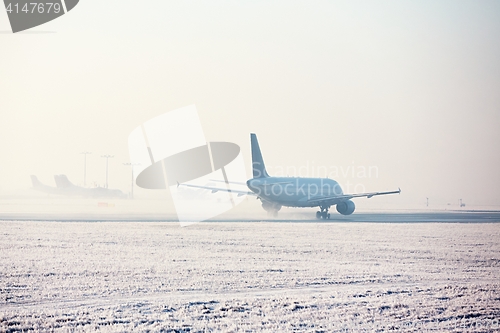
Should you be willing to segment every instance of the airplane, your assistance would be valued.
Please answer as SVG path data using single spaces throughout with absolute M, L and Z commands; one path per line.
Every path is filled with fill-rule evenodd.
M 278 215 L 278 211 L 283 207 L 319 207 L 320 210 L 316 212 L 316 219 L 330 219 L 329 209 L 335 205 L 337 212 L 343 215 L 351 215 L 355 210 L 355 203 L 350 199 L 361 197 L 365 197 L 370 198 L 375 196 L 401 193 L 400 188 L 396 191 L 362 193 L 354 194 L 344 194 L 342 189 L 336 180 L 325 178 L 283 177 L 272 177 L 267 172 L 257 138 L 256 134 L 251 133 L 251 145 L 253 178 L 249 179 L 245 184 L 251 192 L 238 190 L 188 184 L 177 184 L 183 186 L 201 188 L 210 190 L 214 193 L 218 191 L 232 192 L 238 195 L 251 195 L 256 196 L 261 201 L 263 209 L 267 211 L 270 216 L 275 217 Z M 233 182 L 237 185 L 242 183 Z
M 36 190 L 49 194 L 59 194 L 59 190 L 55 187 L 49 186 L 42 183 L 41 183 L 35 175 L 31 175 L 32 187 L 32 189 Z
M 106 197 L 125 198 L 126 196 L 123 192 L 117 189 L 109 189 L 101 187 L 91 188 L 86 188 L 75 185 L 71 183 L 66 175 L 54 175 L 54 179 L 56 183 L 56 187 L 53 187 L 42 184 L 35 175 L 31 175 L 32 184 L 33 186 L 32 188 L 49 194 L 53 194 L 71 196 L 79 196 L 97 198 L 102 197 Z
M 127 196 L 120 190 L 116 189 L 110 189 L 102 187 L 89 188 L 85 188 L 80 186 L 75 185 L 71 183 L 66 175 L 54 175 L 57 187 L 61 189 L 67 193 L 67 195 L 78 195 L 86 197 L 114 197 L 123 198 Z

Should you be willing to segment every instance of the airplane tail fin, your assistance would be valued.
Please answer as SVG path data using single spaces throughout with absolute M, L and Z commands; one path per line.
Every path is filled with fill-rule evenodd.
M 269 177 L 269 176 L 266 170 L 261 152 L 257 138 L 257 136 L 253 133 L 251 133 L 251 142 L 252 160 L 253 178 L 265 178 Z
M 41 186 L 42 185 L 38 179 L 35 175 L 31 175 L 30 177 L 31 177 L 32 186 L 33 188 L 37 188 Z
M 66 188 L 74 186 L 69 180 L 66 175 L 54 175 L 55 183 L 56 181 L 56 186 L 59 188 Z

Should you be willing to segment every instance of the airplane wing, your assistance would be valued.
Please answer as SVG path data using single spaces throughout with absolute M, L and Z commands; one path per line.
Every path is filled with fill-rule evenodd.
M 248 195 L 256 195 L 256 194 L 250 191 L 235 190 L 233 189 L 221 188 L 209 186 L 204 186 L 189 184 L 181 184 L 177 183 L 177 187 L 182 186 L 196 188 L 211 190 L 212 193 L 215 193 L 219 191 L 235 193 L 237 196 Z
M 215 182 L 226 183 L 239 185 L 246 186 L 246 183 L 242 182 L 227 181 L 227 182 L 224 180 L 218 180 L 212 179 L 209 181 Z
M 287 181 L 285 182 L 281 182 L 263 183 L 259 185 L 262 186 L 267 186 L 280 185 L 289 184 L 293 184 L 293 182 L 291 181 Z M 243 182 L 237 182 L 220 180 L 213 180 L 213 179 L 209 181 L 224 183 L 235 184 L 245 186 L 247 186 L 247 184 Z
M 246 191 L 231 189 L 217 187 L 207 186 L 203 186 L 183 183 L 183 184 L 178 183 L 177 186 L 183 186 L 211 190 L 213 194 L 219 191 L 220 191 L 236 193 L 239 196 L 246 195 L 250 195 L 257 196 L 257 194 L 253 192 L 249 191 Z M 291 184 L 294 182 L 274 182 L 276 183 L 260 184 L 263 186 L 279 185 L 286 184 Z M 246 185 L 245 183 L 235 182 L 229 182 L 227 183 L 233 184 Z M 215 180 L 211 180 L 214 181 L 218 182 L 222 182 L 224 181 Z
M 352 194 L 345 194 L 341 195 L 317 197 L 309 199 L 308 202 L 312 204 L 316 202 L 319 206 L 321 203 L 332 202 L 338 202 L 351 199 L 354 198 L 361 197 L 365 197 L 370 198 L 374 196 L 383 195 L 393 194 L 397 194 L 401 193 L 401 191 L 399 187 L 397 191 L 377 192 L 366 193 Z

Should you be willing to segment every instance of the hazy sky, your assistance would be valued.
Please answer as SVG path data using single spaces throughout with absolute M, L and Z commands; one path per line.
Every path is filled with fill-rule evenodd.
M 403 189 L 400 200 L 408 203 L 423 202 L 426 196 L 442 203 L 455 202 L 460 198 L 471 204 L 500 204 L 500 1 L 187 1 L 112 1 L 82 0 L 71 12 L 53 21 L 23 33 L 11 34 L 6 12 L 0 9 L 0 191 L 31 187 L 29 174 L 36 174 L 45 183 L 54 185 L 53 175 L 63 173 L 76 183 L 83 184 L 83 150 L 91 151 L 87 163 L 87 183 L 105 184 L 105 160 L 99 156 L 111 153 L 109 186 L 128 191 L 130 169 L 122 164 L 129 161 L 127 139 L 130 132 L 144 121 L 170 110 L 196 104 L 207 140 L 235 142 L 241 146 L 245 160 L 250 165 L 249 132 L 257 132 L 266 163 L 271 169 L 308 167 L 310 173 L 325 165 L 330 170 L 376 166 L 378 174 L 363 178 L 339 175 L 339 182 L 362 183 L 367 191 Z

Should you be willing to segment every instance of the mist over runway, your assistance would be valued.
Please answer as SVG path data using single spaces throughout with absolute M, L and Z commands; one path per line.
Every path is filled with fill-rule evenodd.
M 435 222 L 448 223 L 500 223 L 500 211 L 433 211 L 429 212 L 415 211 L 410 211 L 402 212 L 398 211 L 388 212 L 360 212 L 347 216 L 343 216 L 339 214 L 332 214 L 331 219 L 318 221 L 317 219 L 311 217 L 311 210 L 299 212 L 283 212 L 276 218 L 267 218 L 264 213 L 256 214 L 226 214 L 221 217 L 207 220 L 207 223 L 217 222 L 234 223 L 259 222 L 290 223 L 348 223 L 352 222 L 365 223 L 431 223 Z M 49 213 L 42 214 L 32 213 L 0 213 L 0 221 L 40 221 L 79 222 L 178 222 L 176 216 L 172 214 L 161 215 L 157 213 L 108 214 L 66 213 L 57 213 L 53 214 Z

